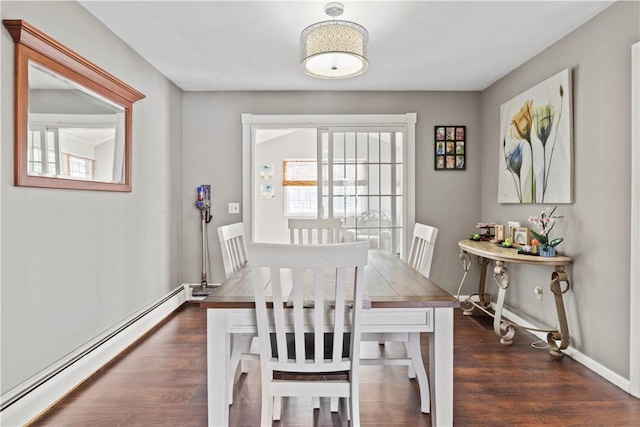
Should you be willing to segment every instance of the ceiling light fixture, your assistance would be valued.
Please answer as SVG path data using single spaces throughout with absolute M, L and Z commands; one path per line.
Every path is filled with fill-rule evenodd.
M 313 77 L 328 79 L 337 79 L 353 77 L 365 72 L 368 67 L 368 32 L 363 26 L 349 21 L 336 20 L 335 18 L 343 13 L 344 9 L 343 4 L 336 2 L 325 5 L 325 12 L 332 20 L 319 22 L 309 26 L 302 31 L 300 38 L 301 65 L 305 73 Z

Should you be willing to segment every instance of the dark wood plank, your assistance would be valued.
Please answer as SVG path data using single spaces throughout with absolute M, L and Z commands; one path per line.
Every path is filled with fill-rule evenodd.
M 462 315 L 460 310 L 455 310 L 454 423 L 460 426 L 636 426 L 640 425 L 640 401 L 568 357 L 557 359 L 549 356 L 547 350 L 531 347 L 538 338 L 521 329 L 517 332 L 512 347 L 501 346 L 491 329 Z M 206 350 L 206 311 L 188 302 L 136 344 L 46 412 L 33 426 L 90 426 L 121 427 L 140 426 L 203 427 L 207 425 Z M 363 426 L 430 426 L 430 415 L 420 413 L 419 391 L 416 381 L 407 379 L 405 366 L 368 366 L 361 368 L 361 417 Z M 230 413 L 231 426 L 259 426 L 260 412 L 260 378 L 258 362 L 251 362 L 249 374 L 236 376 L 234 400 Z M 330 412 L 328 399 L 321 399 L 321 409 L 314 411 L 310 399 L 284 398 L 282 420 L 273 426 L 347 426 L 344 405 L 336 415 Z M 374 343 L 364 343 L 363 357 L 384 352 L 390 356 L 403 351 L 398 343 L 387 343 L 384 347 Z M 427 365 L 428 337 L 423 334 L 422 351 Z
M 409 266 L 405 262 L 386 251 L 371 250 L 369 254 L 369 263 L 365 269 L 366 299 L 371 301 L 371 308 L 429 307 L 459 307 L 459 302 L 450 294 Z M 254 308 L 253 300 L 252 269 L 250 263 L 231 277 L 215 290 L 200 303 L 201 308 Z

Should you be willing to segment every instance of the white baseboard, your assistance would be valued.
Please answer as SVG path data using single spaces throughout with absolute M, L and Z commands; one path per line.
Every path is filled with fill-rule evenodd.
M 563 352 L 566 356 L 570 357 L 626 392 L 630 394 L 630 381 L 597 362 L 569 345 Z M 510 320 L 525 327 L 537 328 L 541 328 L 543 325 L 533 323 L 528 319 L 511 310 L 506 305 L 503 309 L 503 315 Z M 547 337 L 547 333 L 536 331 L 528 331 L 546 343 Z M 459 295 L 460 301 L 464 301 L 468 296 Z M 494 304 L 492 301 L 491 305 L 494 309 Z
M 37 417 L 44 411 L 53 405 L 145 334 L 186 301 L 185 287 L 181 285 L 153 303 L 134 314 L 70 355 L 11 390 L 2 395 L 3 409 L 0 413 L 0 425 L 7 427 L 23 426 Z

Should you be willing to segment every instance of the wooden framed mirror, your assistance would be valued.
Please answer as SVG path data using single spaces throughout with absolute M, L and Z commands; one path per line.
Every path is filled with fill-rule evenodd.
M 51 38 L 23 20 L 4 20 L 3 24 L 7 28 L 15 43 L 15 117 L 14 178 L 16 186 L 131 192 L 132 104 L 145 97 L 144 95 Z

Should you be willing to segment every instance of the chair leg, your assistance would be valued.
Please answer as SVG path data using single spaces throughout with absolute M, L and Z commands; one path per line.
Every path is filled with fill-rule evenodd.
M 357 384 L 352 383 L 352 390 L 351 397 L 347 399 L 349 400 L 350 414 L 350 418 L 349 418 L 351 426 L 360 427 L 360 416 L 359 393 L 359 388 Z
M 273 420 L 279 421 L 281 419 L 282 401 L 282 397 L 280 396 L 274 396 L 273 399 Z
M 412 362 L 411 364 L 408 365 L 407 370 L 407 374 L 408 378 L 412 379 L 416 378 L 416 372 Z M 410 355 L 410 343 L 407 341 L 404 342 L 405 347 L 408 357 L 412 357 Z
M 320 407 L 320 402 L 319 397 L 312 397 L 313 410 L 314 409 L 319 409 Z
M 420 344 L 420 332 L 413 332 L 409 334 L 409 340 L 407 345 L 408 354 L 411 359 L 416 378 L 419 384 L 421 404 L 421 412 L 426 413 L 430 413 L 430 395 L 429 384 L 421 353 Z
M 273 423 L 273 402 L 274 397 L 267 392 L 268 386 L 266 387 L 263 386 L 262 392 L 261 413 L 261 427 L 271 427 Z
M 337 397 L 331 397 L 330 410 L 335 413 L 338 412 L 339 408 L 339 398 Z
M 259 354 L 258 343 L 257 337 L 250 334 L 243 334 L 243 345 L 242 343 L 243 350 L 243 354 L 246 353 L 255 354 Z M 250 364 L 249 361 L 241 356 L 240 365 L 241 373 L 248 373 Z
M 228 402 L 230 406 L 233 402 L 233 395 L 234 379 L 237 368 L 240 360 L 241 352 L 239 344 L 239 337 L 234 335 L 232 338 L 232 351 L 230 357 L 230 362 L 229 367 L 230 371 L 229 374 L 230 381 L 227 386 L 228 398 Z
M 234 334 L 232 337 L 232 350 L 230 358 L 230 376 L 231 380 L 228 386 L 228 401 L 230 406 L 233 402 L 233 395 L 234 377 L 239 365 L 241 365 L 242 373 L 248 372 L 248 364 L 241 360 L 242 354 L 249 352 L 251 343 L 253 336 L 245 334 Z
M 245 374 L 249 372 L 249 361 L 241 357 L 239 365 L 240 365 L 240 370 L 241 374 Z

